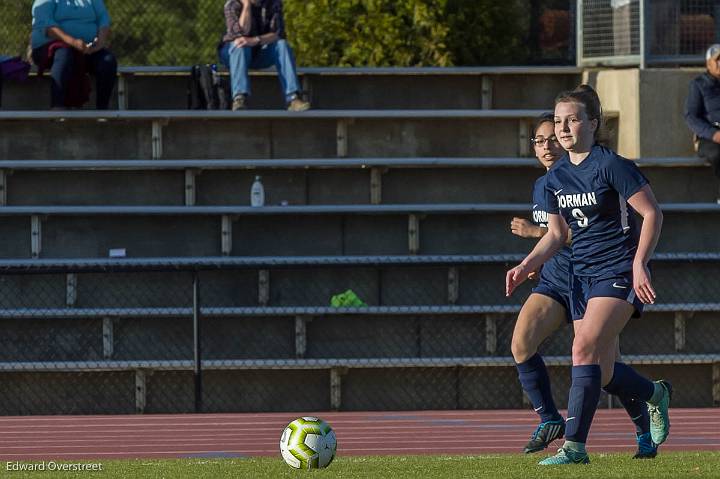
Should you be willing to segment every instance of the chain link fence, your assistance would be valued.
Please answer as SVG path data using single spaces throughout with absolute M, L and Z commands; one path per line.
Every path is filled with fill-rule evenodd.
M 526 285 L 509 300 L 503 293 L 504 271 L 520 259 L 518 255 L 486 257 L 393 257 L 305 259 L 301 261 L 222 259 L 160 264 L 136 261 L 131 267 L 121 261 L 54 265 L 48 261 L 0 263 L 0 415 L 40 414 L 152 413 L 314 410 L 378 410 L 520 408 L 525 404 L 509 349 L 515 318 L 531 285 Z M 717 273 L 720 255 L 669 256 L 655 265 L 655 282 L 662 301 L 650 308 L 642 319 L 631 321 L 622 336 L 623 355 L 651 378 L 666 377 L 676 383 L 675 403 L 679 406 L 709 406 L 720 403 L 720 331 L 717 327 L 720 284 L 702 279 Z M 572 330 L 566 325 L 540 348 L 550 367 L 557 403 L 566 405 Z
M 716 0 L 580 0 L 578 4 L 579 12 L 579 41 L 578 64 L 582 66 L 617 65 L 704 64 L 704 53 L 709 45 L 720 40 L 720 3 Z
M 224 31 L 223 0 L 172 0 L 130 1 L 104 0 L 112 20 L 112 50 L 116 54 L 121 65 L 188 65 L 202 61 L 217 60 L 216 48 Z M 6 20 L 0 27 L 0 39 L 3 45 L 2 54 L 24 54 L 28 46 L 32 20 L 31 12 L 33 0 L 0 0 L 0 7 Z
M 224 0 L 104 0 L 112 19 L 112 48 L 121 66 L 154 65 L 187 65 L 217 61 L 217 45 L 225 30 L 225 21 L 223 11 Z M 501 45 L 503 55 L 492 62 L 511 65 L 520 64 L 574 64 L 573 14 L 570 5 L 575 0 L 532 0 L 531 2 L 519 1 L 510 10 L 522 16 L 511 22 L 513 46 Z M 3 21 L 0 27 L 0 55 L 24 55 L 27 49 L 32 20 L 31 11 L 33 0 L 0 0 L 0 9 L 3 13 Z M 319 41 L 326 43 L 324 55 L 329 56 L 329 50 L 360 48 L 339 37 L 335 42 L 339 45 L 327 45 L 327 34 L 323 37 L 316 25 L 299 24 L 303 21 L 291 17 L 294 12 L 302 12 L 302 0 L 286 0 L 286 20 L 290 42 L 295 45 L 299 66 L 338 66 L 322 62 L 323 58 L 307 58 L 298 42 Z M 325 20 L 327 31 L 342 31 L 356 26 L 336 25 L 344 19 L 332 17 L 333 8 L 345 10 L 362 6 L 363 1 L 351 8 L 346 4 L 334 6 L 332 1 L 317 6 L 316 11 L 331 10 L 324 18 L 320 12 L 315 14 Z M 452 51 L 449 55 L 456 58 L 454 64 L 460 66 L 466 65 L 465 58 L 479 58 L 462 51 Z M 418 2 L 421 8 L 433 11 L 445 7 L 445 2 L 430 0 L 424 3 Z M 406 49 L 419 52 L 428 46 L 419 45 L 402 45 Z M 459 10 L 468 10 L 473 2 L 455 2 Z M 479 5 L 477 16 L 485 22 L 482 11 L 487 6 Z M 473 16 L 474 12 L 463 12 L 460 18 L 467 14 Z M 422 63 L 428 66 L 446 66 L 429 63 Z M 377 13 L 375 5 L 369 15 Z M 436 41 L 440 43 L 448 41 L 444 38 Z M 404 64 L 388 66 L 413 66 Z M 483 29 L 492 28 L 492 23 Z M 361 63 L 352 66 L 367 66 Z M 489 37 L 484 43 L 493 41 Z
M 703 52 L 709 44 L 720 40 L 720 3 L 716 0 L 577 0 L 534 0 L 523 10 L 529 17 L 520 22 L 526 26 L 517 34 L 526 38 L 526 47 L 508 55 L 507 64 L 572 63 L 575 56 L 575 16 L 577 20 L 578 41 L 577 63 L 582 66 L 605 65 L 624 65 L 703 64 Z M 217 60 L 216 46 L 224 31 L 223 2 L 218 0 L 157 0 L 149 2 L 105 0 L 113 19 L 113 49 L 122 65 L 184 65 Z M 3 54 L 20 54 L 26 51 L 30 29 L 32 0 L 0 0 L 5 21 L 0 27 Z M 300 56 L 300 63 L 313 64 Z

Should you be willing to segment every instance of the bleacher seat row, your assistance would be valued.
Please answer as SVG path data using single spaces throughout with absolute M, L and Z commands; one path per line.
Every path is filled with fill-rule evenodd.
M 303 90 L 317 109 L 382 109 L 503 108 L 547 108 L 558 91 L 574 87 L 579 82 L 581 70 L 574 67 L 466 67 L 444 68 L 421 67 L 417 68 L 300 68 L 298 72 Z M 188 106 L 187 94 L 190 66 L 120 66 L 118 71 L 117 96 L 113 106 L 119 109 L 184 109 Z M 13 110 L 42 109 L 47 107 L 47 78 L 41 80 L 33 76 L 27 85 L 8 85 L 4 100 L 5 108 Z M 254 93 L 253 108 L 281 108 L 282 104 L 273 71 L 251 72 Z M 527 88 L 532 81 L 533 89 Z
M 349 257 L 177 258 L 84 260 L 68 259 L 17 260 L 0 262 L 0 275 L 8 289 L 19 272 L 55 275 L 69 271 L 67 280 L 55 283 L 66 291 L 51 295 L 68 301 L 56 308 L 12 307 L 8 303 L 26 300 L 22 297 L 4 298 L 0 320 L 15 324 L 18 331 L 54 328 L 58 322 L 70 330 L 78 328 L 74 342 L 101 345 L 101 349 L 91 349 L 69 361 L 56 353 L 53 360 L 0 361 L 0 373 L 61 372 L 68 373 L 122 371 L 135 373 L 135 383 L 144 385 L 152 371 L 191 371 L 195 364 L 186 356 L 189 344 L 181 344 L 175 359 L 164 357 L 152 359 L 152 349 L 127 350 L 127 341 L 152 341 L 152 336 L 141 339 L 149 323 L 181 326 L 188 340 L 194 306 L 144 306 L 145 298 L 129 299 L 138 304 L 121 307 L 98 306 L 103 300 L 84 296 L 84 282 L 96 282 L 116 270 L 127 274 L 150 270 L 185 275 L 185 268 L 199 268 L 207 290 L 216 290 L 213 271 L 231 271 L 235 268 L 250 268 L 257 279 L 257 306 L 205 305 L 197 309 L 204 323 L 233 325 L 238 331 L 266 331 L 269 322 L 290 330 L 281 342 L 252 351 L 231 349 L 219 357 L 220 350 L 202 362 L 207 371 L 322 370 L 330 374 L 331 391 L 340 388 L 349 369 L 513 367 L 508 335 L 520 305 L 488 302 L 468 297 L 468 292 L 478 290 L 470 267 L 489 264 L 497 266 L 497 274 L 488 275 L 491 282 L 500 282 L 502 271 L 522 258 L 522 254 L 478 256 L 385 256 Z M 447 304 L 397 304 L 402 299 L 417 302 L 416 298 L 401 294 L 392 298 L 393 282 L 383 297 L 396 304 L 352 308 L 316 305 L 300 306 L 272 306 L 276 279 L 281 288 L 290 286 L 282 276 L 298 266 L 308 273 L 307 266 L 315 266 L 315 273 L 303 279 L 307 289 L 304 295 L 310 296 L 322 281 L 319 268 L 390 268 L 419 267 L 438 271 L 447 284 L 431 281 L 427 287 L 445 290 Z M 640 328 L 628 334 L 625 360 L 636 365 L 708 365 L 713 375 L 720 366 L 720 356 L 698 347 L 696 326 L 720 311 L 720 303 L 695 301 L 683 303 L 662 303 L 648 306 L 645 315 L 653 323 L 656 336 L 665 335 L 661 348 L 643 354 L 639 345 L 647 334 Z M 436 356 L 418 352 L 411 357 L 412 348 L 397 349 L 396 341 L 378 342 L 376 338 L 361 339 L 353 332 L 390 323 L 411 343 L 436 342 Z M 677 264 L 689 262 L 719 265 L 720 253 L 672 253 L 656 255 L 657 281 L 677 279 Z M 326 334 L 351 335 L 361 347 L 345 351 L 334 349 Z M 444 325 L 444 332 L 435 332 L 430 340 L 415 327 L 418 318 Z M 144 413 L 147 402 L 146 387 L 135 388 L 135 410 Z M 464 347 L 453 345 L 456 328 L 478 340 Z M 419 283 L 403 286 L 426 300 L 437 298 Z M 570 356 L 560 354 L 548 358 L 549 366 L 567 366 Z M 340 395 L 328 393 L 331 408 L 343 408 Z M 157 297 L 176 302 L 168 293 L 156 290 Z M 409 277 L 418 278 L 422 270 L 412 270 Z M 123 290 L 116 281 L 107 287 Z M 562 343 L 554 345 L 554 351 L 563 351 Z M 472 285 L 460 287 L 468 276 Z M 567 330 L 561 334 L 567 347 Z M 212 332 L 206 341 L 217 341 Z M 494 300 L 501 299 L 499 286 Z M 26 288 L 24 296 L 34 294 Z M 22 343 L 13 346 L 22 349 Z

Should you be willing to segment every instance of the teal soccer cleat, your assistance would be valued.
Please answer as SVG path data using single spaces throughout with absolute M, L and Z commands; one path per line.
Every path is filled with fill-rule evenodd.
M 654 381 L 661 386 L 664 391 L 663 395 L 657 404 L 648 403 L 648 410 L 650 417 L 650 429 L 652 442 L 658 445 L 662 444 L 667 438 L 670 430 L 669 407 L 673 391 L 672 386 L 668 381 L 662 380 Z
M 587 453 L 578 453 L 564 448 L 560 448 L 557 454 L 543 460 L 538 463 L 540 465 L 554 465 L 577 464 L 589 464 L 590 461 Z
M 530 440 L 524 448 L 524 453 L 534 453 L 546 449 L 551 442 L 555 440 L 563 437 L 565 430 L 565 422 L 561 417 L 561 419 L 543 422 L 540 424 L 532 435 Z
M 633 457 L 635 459 L 651 459 L 656 457 L 657 453 L 658 446 L 653 442 L 650 433 L 644 433 L 646 434 L 637 435 L 636 440 L 638 445 L 638 449 L 636 453 Z

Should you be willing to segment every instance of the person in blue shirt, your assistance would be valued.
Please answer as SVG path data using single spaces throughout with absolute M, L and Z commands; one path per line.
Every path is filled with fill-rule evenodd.
M 32 7 L 32 22 L 31 45 L 33 62 L 42 69 L 51 69 L 51 108 L 60 109 L 70 106 L 81 106 L 68 100 L 70 82 L 82 81 L 83 75 L 77 80 L 78 68 L 96 76 L 96 105 L 98 109 L 107 109 L 116 80 L 117 64 L 116 57 L 107 49 L 110 35 L 110 17 L 102 0 L 34 0 Z
M 549 376 L 543 359 L 538 351 L 539 345 L 566 323 L 572 323 L 569 286 L 571 262 L 571 250 L 569 246 L 565 246 L 541 267 L 538 283 L 523 305 L 514 328 L 511 347 L 521 385 L 541 421 L 524 449 L 525 454 L 544 450 L 553 441 L 563 437 L 566 423 L 558 411 L 553 399 Z M 532 221 L 516 217 L 512 219 L 511 230 L 513 234 L 526 238 L 542 238 L 547 231 L 548 216 L 545 193 L 548 175 L 545 174 L 536 180 L 533 190 Z M 547 171 L 565 154 L 554 132 L 554 114 L 548 113 L 539 117 L 536 123 L 532 140 L 535 154 L 539 162 Z M 654 458 L 658 448 L 651 441 L 648 410 L 646 403 L 622 394 L 619 398 L 636 427 L 636 439 L 639 446 L 634 458 Z M 620 357 L 618 348 L 616 360 Z
M 706 50 L 706 71 L 690 82 L 688 95 L 686 100 L 684 116 L 688 126 L 694 134 L 697 140 L 697 149 L 698 157 L 710 163 L 718 180 L 720 180 L 720 44 L 713 44 Z M 717 202 L 720 203 L 720 186 L 717 192 Z
M 648 263 L 659 238 L 663 216 L 647 180 L 633 163 L 596 143 L 602 116 L 599 98 L 591 87 L 583 85 L 572 91 L 560 93 L 555 102 L 555 134 L 568 154 L 554 164 L 548 171 L 545 194 L 548 207 L 548 231 L 524 260 L 506 273 L 506 292 L 508 296 L 534 271 L 553 256 L 566 243 L 569 227 L 572 232 L 572 268 L 570 282 L 570 301 L 575 335 L 572 348 L 572 375 L 564 444 L 557 454 L 541 461 L 541 465 L 589 463 L 585 446 L 602 387 L 611 394 L 623 395 L 647 402 L 652 442 L 658 445 L 665 441 L 669 433 L 670 424 L 668 412 L 672 389 L 667 381 L 649 381 L 626 364 L 615 361 L 620 333 L 630 318 L 642 314 L 643 304 L 654 303 L 656 296 L 652 283 Z M 640 228 L 634 219 L 635 211 L 644 219 Z

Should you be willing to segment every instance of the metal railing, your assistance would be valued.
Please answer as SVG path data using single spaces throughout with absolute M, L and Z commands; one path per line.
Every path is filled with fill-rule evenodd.
M 577 0 L 578 19 L 577 38 L 577 66 L 631 66 L 698 65 L 704 64 L 704 53 L 707 47 L 720 39 L 720 3 L 714 0 Z

